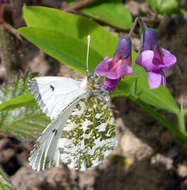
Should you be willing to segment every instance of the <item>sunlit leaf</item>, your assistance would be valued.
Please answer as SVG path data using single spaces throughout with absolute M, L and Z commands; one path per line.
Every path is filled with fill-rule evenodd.
M 126 8 L 124 2 L 123 4 L 121 0 L 99 0 L 81 9 L 80 11 L 92 17 L 101 21 L 109 24 L 116 27 L 126 30 L 131 28 L 132 26 L 132 18 L 129 12 Z
M 1 104 L 0 105 L 0 112 L 9 110 L 13 110 L 13 109 L 25 106 L 31 106 L 35 104 L 35 101 L 32 95 L 30 94 L 23 94 L 25 95 L 21 95 L 11 99 L 11 100 L 6 101 Z
M 59 32 L 72 37 L 75 39 L 77 39 L 87 43 L 87 36 L 90 35 L 91 37 L 91 48 L 103 56 L 107 56 L 112 57 L 114 53 L 118 40 L 118 38 L 101 26 L 92 20 L 85 17 L 68 13 L 55 9 L 36 6 L 38 7 L 32 6 L 34 7 L 30 6 L 29 7 L 25 6 L 23 9 L 24 16 L 27 26 L 32 27 L 41 28 L 49 30 L 56 32 Z M 61 39 L 62 41 L 63 39 L 63 35 Z M 75 50 L 80 53 L 79 50 Z M 85 48 L 83 51 L 85 52 Z
M 20 35 L 21 34 L 30 41 L 47 53 L 58 60 L 70 66 L 74 69 L 81 73 L 85 73 L 86 71 L 86 54 L 87 44 L 82 41 L 78 39 L 76 39 L 61 32 L 60 32 L 49 30 L 38 28 L 29 27 L 19 28 Z M 102 55 L 95 51 L 94 49 L 90 48 L 89 61 L 89 70 L 91 71 L 95 70 L 96 65 L 103 59 Z

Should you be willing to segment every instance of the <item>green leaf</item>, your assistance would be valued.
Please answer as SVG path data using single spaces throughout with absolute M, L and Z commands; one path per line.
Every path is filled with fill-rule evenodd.
M 138 94 L 138 96 L 143 102 L 147 103 L 156 107 L 172 113 L 178 113 L 179 111 L 179 109 L 177 105 L 175 100 L 171 94 L 168 89 L 162 86 L 156 89 L 149 89 L 148 82 L 148 81 L 147 77 L 140 77 L 138 80 L 137 90 Z
M 18 29 L 19 33 L 50 55 L 60 61 L 70 66 L 74 69 L 81 73 L 85 73 L 86 71 L 86 53 L 87 45 L 83 41 L 73 38 L 72 37 L 60 32 L 49 30 L 38 28 L 26 27 Z M 94 49 L 90 48 L 89 61 L 89 70 L 91 71 L 95 70 L 96 65 L 103 59 L 102 55 L 101 55 L 94 50 Z
M 14 190 L 9 180 L 6 175 L 0 167 L 0 189 L 3 190 Z
M 121 80 L 116 89 L 111 95 L 113 97 L 118 97 L 122 96 L 120 97 L 124 96 L 127 97 L 131 95 L 130 93 L 134 82 L 136 80 L 132 79 L 127 79 L 125 80 Z
M 160 14 L 171 14 L 178 13 L 179 11 L 179 1 L 177 0 L 147 0 L 147 2 L 152 9 L 156 11 Z
M 89 19 L 85 17 L 68 13 L 54 9 L 50 8 L 35 6 L 24 6 L 23 10 L 24 16 L 26 23 L 29 27 L 43 28 L 44 29 L 50 30 L 55 32 L 59 32 L 80 40 L 80 39 L 86 43 L 87 43 L 87 36 L 90 35 L 91 37 L 91 48 L 98 52 L 103 56 L 107 56 L 112 57 L 115 51 L 116 46 L 118 41 L 118 38 L 114 36 L 111 32 L 109 32 L 98 24 L 90 19 Z M 85 52 L 85 48 L 83 51 Z M 81 50 L 77 50 L 75 51 L 79 51 Z M 85 60 L 85 56 L 84 59 L 82 60 Z
M 31 106 L 35 104 L 35 102 L 33 96 L 30 94 L 26 94 L 18 96 L 17 97 L 10 100 L 6 101 L 1 104 L 0 105 L 0 112 L 10 110 L 21 107 L 26 106 Z
M 126 30 L 130 29 L 132 26 L 132 18 L 130 14 L 121 0 L 99 0 L 81 9 L 80 11 L 98 20 L 106 23 L 118 28 Z
M 49 123 L 49 119 L 41 112 L 39 108 L 36 104 L 33 98 L 29 92 L 27 86 L 27 84 L 30 79 L 30 78 L 27 74 L 24 78 L 20 78 L 18 77 L 14 83 L 10 84 L 6 84 L 1 88 L 0 99 L 1 104 L 0 107 L 1 112 L 0 113 L 0 130 L 4 132 L 12 135 L 16 135 L 22 138 L 29 138 L 36 139 L 41 132 L 44 128 Z

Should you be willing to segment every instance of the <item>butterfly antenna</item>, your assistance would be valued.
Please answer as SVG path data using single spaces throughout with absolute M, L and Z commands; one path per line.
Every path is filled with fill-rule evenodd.
M 89 72 L 88 65 L 89 52 L 90 46 L 90 36 L 89 34 L 87 38 L 88 40 L 87 46 L 87 50 L 86 63 L 86 68 L 87 76 Z

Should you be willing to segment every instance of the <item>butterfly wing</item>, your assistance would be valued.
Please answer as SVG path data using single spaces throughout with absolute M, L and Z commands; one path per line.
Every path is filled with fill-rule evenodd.
M 53 120 L 47 127 L 42 134 L 37 140 L 36 144 L 29 158 L 30 164 L 33 169 L 38 171 L 54 166 L 58 166 L 60 161 L 60 153 L 57 147 L 58 142 L 60 137 L 62 133 L 63 128 L 72 111 L 76 105 L 82 98 L 87 96 L 86 80 L 78 81 L 70 78 L 58 77 L 38 77 L 30 81 L 29 86 L 35 98 L 43 111 Z
M 37 170 L 38 171 L 43 170 L 46 168 L 55 167 L 53 166 L 58 166 L 60 162 L 60 153 L 58 147 L 57 149 L 57 144 L 62 133 L 63 128 L 66 122 L 72 111 L 78 102 L 79 100 L 77 99 L 63 110 L 61 114 L 58 117 L 58 118 L 52 121 L 43 132 L 41 136 L 38 138 L 33 150 L 31 152 L 29 159 L 30 164 L 33 170 Z
M 70 169 L 74 169 L 84 171 L 88 168 L 97 165 L 113 150 L 117 143 L 116 139 L 115 130 L 114 119 L 108 103 L 105 96 L 91 96 L 81 100 L 76 106 L 62 131 L 62 136 L 59 140 L 58 145 L 60 152 L 61 161 L 66 164 L 67 164 Z
M 37 77 L 30 81 L 28 86 L 35 98 L 43 112 L 52 119 L 54 119 L 70 104 L 78 97 L 82 95 L 81 94 L 85 93 L 86 89 L 80 87 L 84 81 L 80 81 L 69 78 L 61 77 Z

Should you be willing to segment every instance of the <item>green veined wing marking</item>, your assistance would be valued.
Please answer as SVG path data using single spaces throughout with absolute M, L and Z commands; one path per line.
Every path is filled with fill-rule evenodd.
M 67 164 L 69 168 L 73 169 L 77 169 L 83 171 L 90 167 L 98 165 L 114 148 L 116 145 L 116 139 L 115 132 L 114 119 L 108 104 L 104 96 L 92 96 L 82 99 L 73 111 L 63 130 L 62 134 L 62 138 L 60 139 L 58 144 L 60 151 L 62 161 Z

